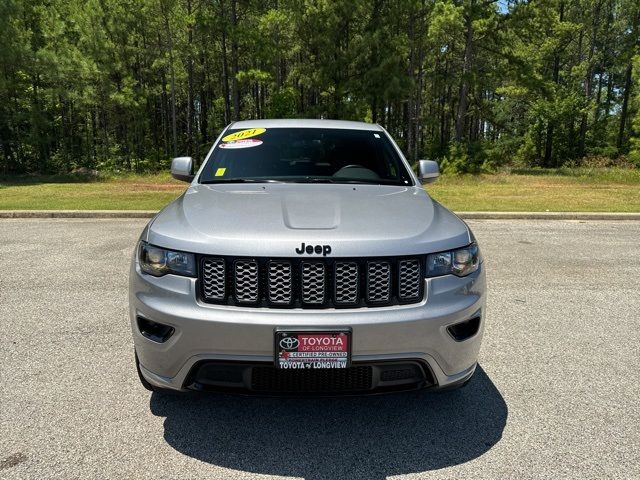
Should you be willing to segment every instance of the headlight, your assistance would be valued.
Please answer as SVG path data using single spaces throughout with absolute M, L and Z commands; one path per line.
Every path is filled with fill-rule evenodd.
M 426 277 L 432 277 L 453 274 L 457 276 L 465 276 L 476 271 L 478 269 L 482 259 L 479 248 L 475 242 L 467 247 L 452 251 L 431 254 L 427 256 L 426 267 Z
M 140 242 L 139 247 L 139 261 L 141 269 L 146 273 L 158 277 L 167 274 L 173 274 L 192 277 L 196 277 L 196 269 L 195 254 L 173 251 L 164 249 L 150 245 L 145 242 Z

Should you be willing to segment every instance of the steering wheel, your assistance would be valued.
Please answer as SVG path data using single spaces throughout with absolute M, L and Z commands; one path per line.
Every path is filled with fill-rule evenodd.
M 380 178 L 378 174 L 374 171 L 361 165 L 355 164 L 351 164 L 343 167 L 333 174 L 334 177 L 350 177 L 368 180 L 376 180 Z

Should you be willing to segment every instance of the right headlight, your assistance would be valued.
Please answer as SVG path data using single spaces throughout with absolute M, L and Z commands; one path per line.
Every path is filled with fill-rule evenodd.
M 196 277 L 196 263 L 194 254 L 169 250 L 154 246 L 142 241 L 139 245 L 138 257 L 141 270 L 148 274 L 158 277 L 168 274 L 172 274 L 191 277 Z
M 474 243 L 466 247 L 451 251 L 429 254 L 426 261 L 426 277 L 433 277 L 451 274 L 462 277 L 477 271 L 482 260 L 478 244 Z

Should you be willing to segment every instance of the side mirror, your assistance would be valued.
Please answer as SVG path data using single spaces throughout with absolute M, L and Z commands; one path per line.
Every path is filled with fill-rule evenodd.
M 172 160 L 171 169 L 171 174 L 175 179 L 187 182 L 191 182 L 194 178 L 193 171 L 193 162 L 191 157 L 177 157 Z
M 422 184 L 433 183 L 439 176 L 439 167 L 437 162 L 430 160 L 419 160 L 419 179 Z

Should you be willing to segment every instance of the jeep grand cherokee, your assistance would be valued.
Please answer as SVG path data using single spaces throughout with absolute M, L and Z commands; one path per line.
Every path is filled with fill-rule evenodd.
M 438 178 L 438 164 L 422 159 L 415 175 L 395 142 L 381 126 L 357 122 L 318 120 L 257 120 L 232 123 L 223 131 L 194 175 L 191 157 L 173 159 L 172 176 L 191 183 L 185 192 L 147 224 L 136 248 L 130 274 L 130 314 L 138 372 L 143 385 L 151 390 L 208 390 L 278 394 L 358 394 L 427 387 L 439 389 L 463 386 L 474 374 L 484 325 L 486 284 L 482 258 L 472 232 L 462 220 L 429 197 L 422 185 Z

